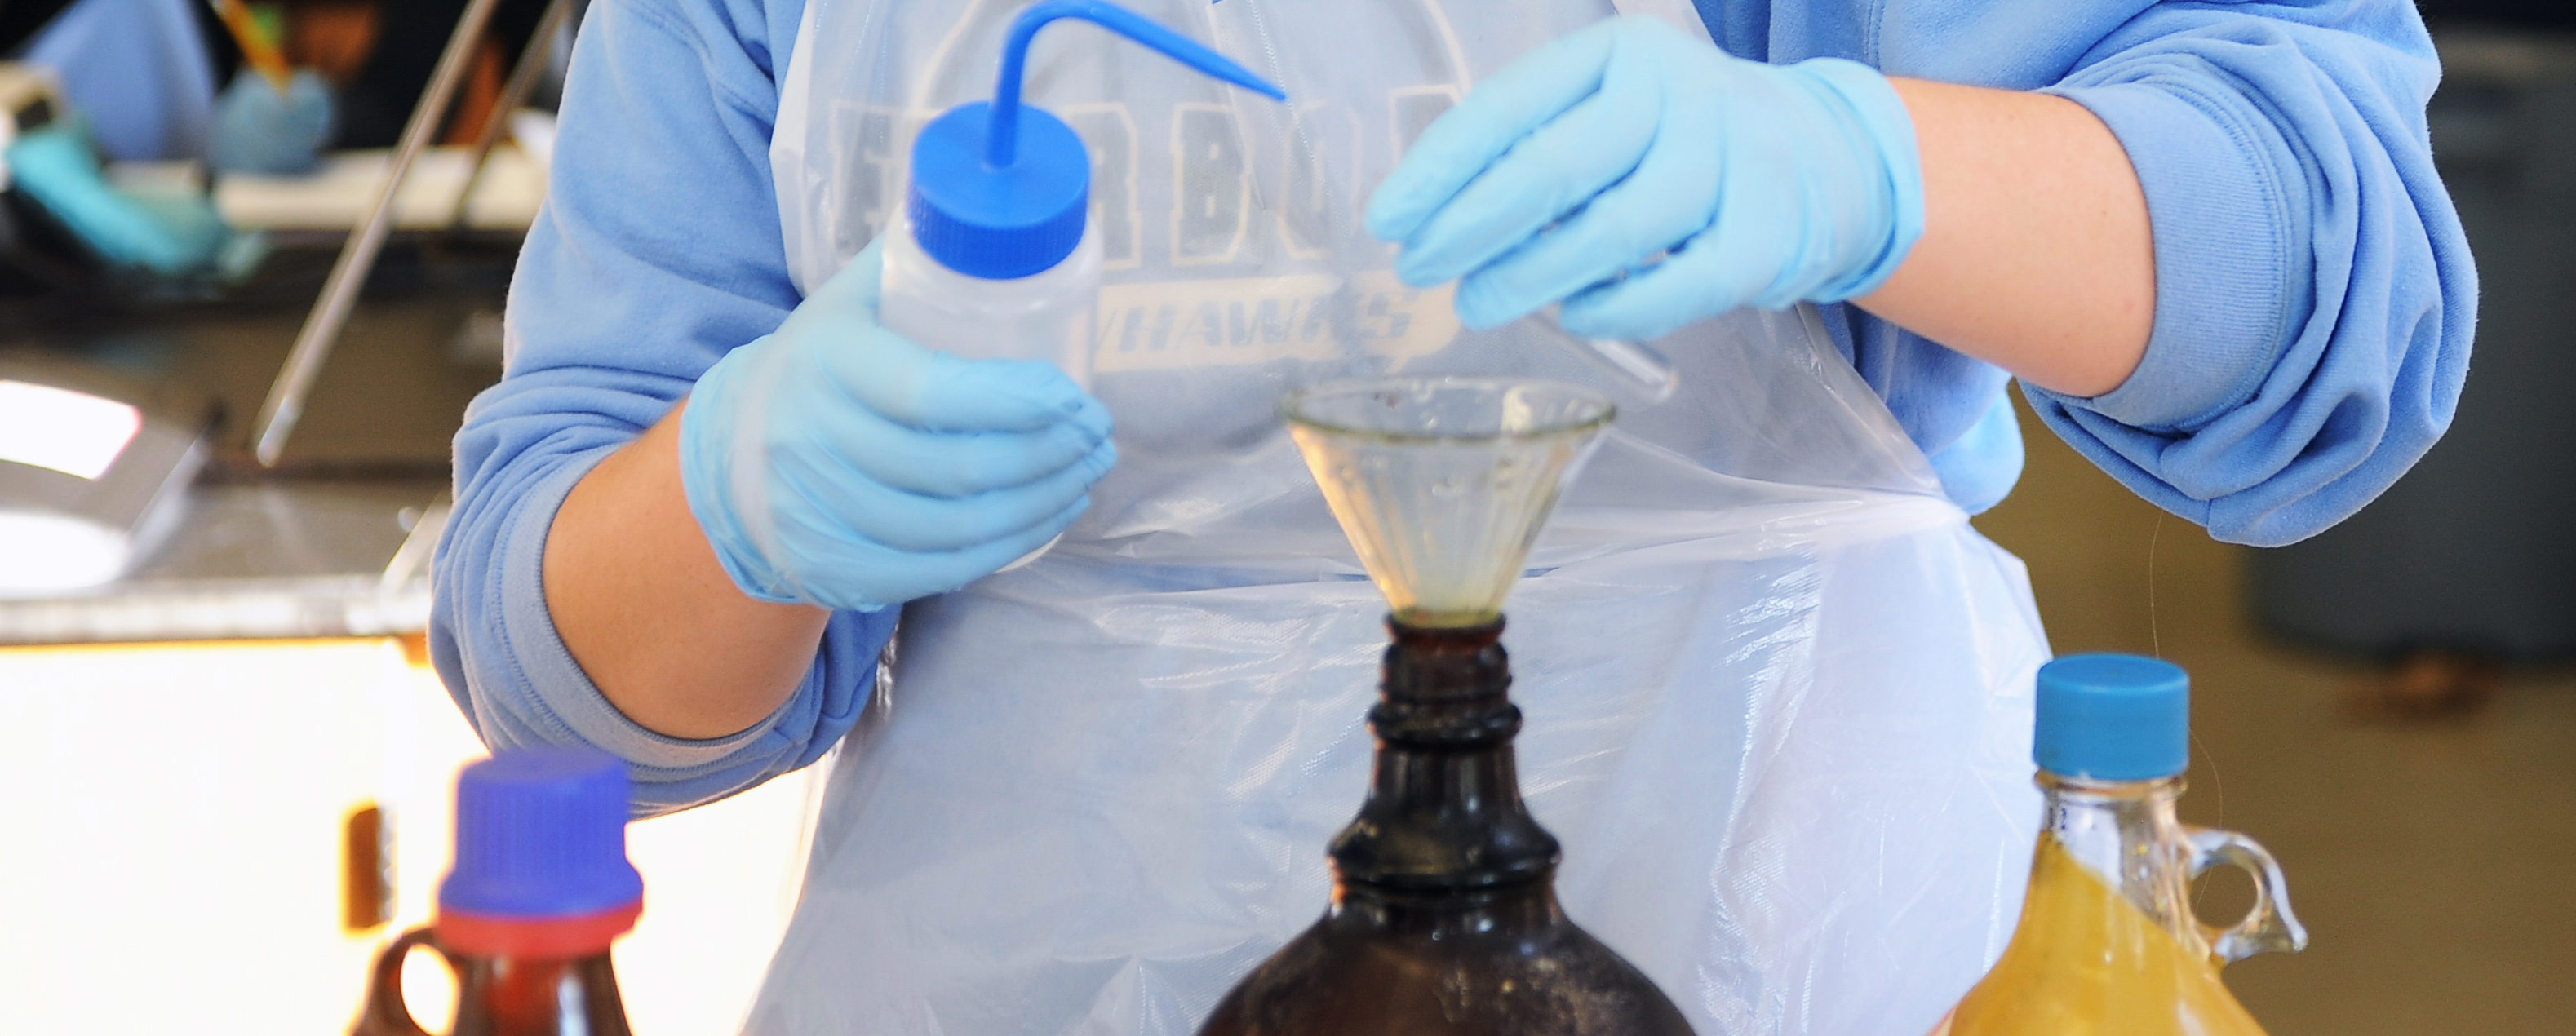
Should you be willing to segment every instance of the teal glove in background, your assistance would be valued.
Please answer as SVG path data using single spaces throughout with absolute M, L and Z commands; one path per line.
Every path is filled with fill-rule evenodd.
M 329 85 L 312 69 L 296 71 L 283 94 L 265 77 L 245 67 L 215 101 L 209 149 L 211 164 L 218 170 L 237 173 L 292 174 L 312 171 L 331 135 L 336 114 Z
M 124 192 L 109 184 L 88 136 L 79 122 L 66 118 L 19 135 L 0 158 L 8 166 L 13 186 L 86 248 L 113 267 L 143 269 L 166 277 L 205 272 L 220 265 L 229 244 L 237 240 L 203 195 L 142 197 Z
M 735 584 L 756 599 L 867 612 L 964 586 L 1046 544 L 1089 507 L 1088 489 L 1116 463 L 1109 412 L 1053 365 L 1042 361 L 968 360 L 926 349 L 879 326 L 880 245 L 872 244 L 795 310 L 775 333 L 731 351 L 698 380 L 682 415 L 679 440 L 683 483 L 691 510 Z
M 1396 270 L 1410 284 L 1425 287 L 1461 278 L 1456 304 L 1462 320 L 1475 329 L 1496 326 L 1560 301 L 1565 329 L 1588 337 L 1646 340 L 1741 306 L 1843 301 L 1875 290 L 1896 270 L 1922 231 L 1925 205 L 1911 116 L 1886 78 L 1866 66 L 1834 58 L 1778 67 L 1731 57 L 1652 18 L 1612 18 L 1559 39 L 1512 63 L 1427 128 L 1372 197 L 1365 217 L 1371 234 L 1404 246 Z

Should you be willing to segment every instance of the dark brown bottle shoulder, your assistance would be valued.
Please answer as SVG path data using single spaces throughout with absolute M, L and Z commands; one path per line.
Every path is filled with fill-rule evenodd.
M 1686 1036 L 1692 1031 L 1679 1012 L 1646 976 L 1571 922 L 1479 932 L 1367 929 L 1325 919 L 1282 950 L 1230 994 L 1212 1015 L 1201 1036 L 1316 1036 L 1362 1032 L 1414 1036 Z

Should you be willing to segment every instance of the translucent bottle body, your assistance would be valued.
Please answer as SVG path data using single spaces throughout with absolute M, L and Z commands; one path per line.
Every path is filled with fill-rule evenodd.
M 1073 252 L 1054 266 L 1026 277 L 1003 280 L 981 278 L 953 270 L 922 250 L 908 218 L 891 227 L 883 254 L 881 319 L 885 327 L 925 347 L 971 360 L 1032 359 L 1052 362 L 1085 391 L 1090 390 L 1102 252 L 1096 234 L 1087 227 Z M 1033 562 L 1062 538 L 1058 537 L 1003 567 L 1007 572 Z
M 886 327 L 925 347 L 969 359 L 1035 359 L 1053 362 L 1086 391 L 1090 388 L 1102 252 L 1096 234 L 1087 229 L 1073 252 L 1054 266 L 1030 276 L 1004 280 L 977 277 L 950 269 L 921 249 L 909 220 L 900 220 L 889 231 L 883 255 L 881 318 Z
M 1934 1036 L 2263 1036 L 2263 1030 L 2223 985 L 2220 965 L 2261 951 L 2298 949 L 2305 937 L 2289 910 L 2278 868 L 2257 844 L 2232 833 L 2184 827 L 2174 819 L 2173 804 L 2184 786 L 2179 777 L 2133 782 L 2089 782 L 2042 773 L 2048 811 L 2020 924 L 2001 960 L 1958 1006 Z M 2255 878 L 2256 905 L 2243 922 L 2224 930 L 2202 925 L 2189 909 L 2189 881 L 2204 869 L 2223 863 L 2245 867 Z

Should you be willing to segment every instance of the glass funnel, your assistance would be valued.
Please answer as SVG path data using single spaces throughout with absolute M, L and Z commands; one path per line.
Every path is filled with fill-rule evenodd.
M 1291 394 L 1280 409 L 1309 468 L 1372 579 L 1401 623 L 1428 628 L 1467 627 L 1493 623 L 1563 485 L 1585 459 L 1616 411 L 1608 397 L 1574 386 L 1547 381 L 1439 377 L 1370 379 L 1327 383 Z

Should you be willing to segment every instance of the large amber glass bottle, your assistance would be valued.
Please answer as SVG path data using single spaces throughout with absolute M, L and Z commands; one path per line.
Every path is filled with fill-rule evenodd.
M 2263 1030 L 2221 982 L 2219 966 L 2256 953 L 2302 949 L 2307 937 L 2291 912 L 2279 866 L 2261 846 L 2238 834 L 2181 825 L 2174 813 L 2188 759 L 2187 675 L 2170 663 L 2132 656 L 2079 654 L 2042 667 L 2035 749 L 2047 808 L 2021 921 L 2002 958 L 1935 1033 L 1950 1036 L 2263 1036 Z M 2196 874 L 2222 864 L 2243 867 L 2254 877 L 2255 903 L 2246 918 L 2226 930 L 2201 924 L 2190 911 L 2189 882 Z
M 1523 719 L 1511 700 L 1499 608 L 1566 476 L 1612 413 L 1607 400 L 1579 390 L 1536 382 L 1401 379 L 1327 386 L 1294 396 L 1284 408 L 1305 457 L 1374 580 L 1394 608 L 1379 701 L 1369 715 L 1379 745 L 1373 783 L 1358 816 L 1332 843 L 1336 887 L 1325 917 L 1242 980 L 1214 1010 L 1201 1036 L 1684 1036 L 1690 1025 L 1650 979 L 1567 918 L 1552 891 L 1559 843 L 1528 814 L 1519 793 L 1512 744 Z

